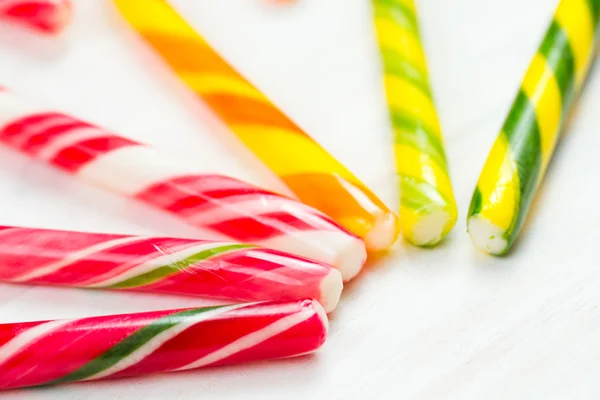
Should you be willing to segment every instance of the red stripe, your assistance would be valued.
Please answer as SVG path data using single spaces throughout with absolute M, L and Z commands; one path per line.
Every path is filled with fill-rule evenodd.
M 113 239 L 125 237 L 121 235 L 94 234 L 90 233 L 81 234 L 61 231 L 22 228 L 6 235 L 0 235 L 0 279 L 8 280 L 30 272 L 42 266 L 64 258 L 67 254 Z
M 56 331 L 47 334 L 18 353 L 4 364 L 0 365 L 0 388 L 9 388 L 44 384 L 67 375 L 80 368 L 144 326 L 148 325 L 157 319 L 176 312 L 172 310 L 149 313 L 115 316 L 88 318 L 74 321 Z
M 94 126 L 81 121 L 72 120 L 74 121 L 68 122 L 64 121 L 56 125 L 46 129 L 39 133 L 30 137 L 21 147 L 22 150 L 30 154 L 35 155 L 45 147 L 49 145 L 55 140 L 59 138 L 65 134 L 79 129 L 91 128 Z
M 39 321 L 37 322 L 31 322 L 15 324 L 0 324 L 0 349 L 6 344 L 17 336 L 25 332 L 30 329 L 42 324 L 47 321 Z
M 33 281 L 48 284 L 63 284 L 69 286 L 80 285 L 84 283 L 89 284 L 97 281 L 99 277 L 108 274 L 115 276 L 148 261 L 173 252 L 175 248 L 179 250 L 183 244 L 188 244 L 182 248 L 194 246 L 195 242 L 177 239 L 165 238 L 152 238 L 152 239 L 121 245 L 93 254 L 60 269 L 50 275 L 42 277 Z
M 315 229 L 312 225 L 284 211 L 255 216 L 241 217 L 207 225 L 207 227 L 214 230 L 235 238 L 241 241 L 249 241 L 250 244 L 255 240 L 265 239 L 277 236 L 284 232 L 289 233 L 294 230 L 303 231 L 309 231 Z
M 330 271 L 330 267 L 275 251 L 266 249 L 245 249 L 220 256 L 214 259 L 181 269 L 172 275 L 166 277 L 157 282 L 135 289 L 151 292 L 158 292 L 228 299 L 234 299 L 241 301 L 282 300 L 306 297 L 318 297 L 320 291 L 319 286 L 322 279 Z M 273 272 L 288 280 L 288 283 L 281 283 L 266 278 L 262 271 Z M 253 272 L 240 271 L 240 267 L 253 270 Z M 290 267 L 292 263 L 294 268 Z
M 12 122 L 3 127 L 0 131 L 0 139 L 6 143 L 14 146 L 14 142 L 19 140 L 27 131 L 33 128 L 38 124 L 49 121 L 53 119 L 63 119 L 65 115 L 58 113 L 54 113 L 41 113 L 25 117 Z
M 319 316 L 316 314 L 305 321 L 257 345 L 246 350 L 242 351 L 213 364 L 213 366 L 235 364 L 252 360 L 259 360 L 283 358 L 314 351 L 320 347 L 326 340 L 326 332 L 321 321 Z
M 51 161 L 53 164 L 72 173 L 77 173 L 78 170 L 95 159 L 112 151 L 129 146 L 136 146 L 140 144 L 126 138 L 112 135 L 108 133 L 106 137 L 96 138 L 77 143 L 77 144 L 64 149 L 57 154 Z
M 232 317 L 230 313 L 224 313 L 210 320 L 199 322 L 165 343 L 158 349 L 140 362 L 112 376 L 116 378 L 121 377 L 154 373 L 174 370 L 189 364 L 229 344 L 238 339 L 267 326 L 281 318 L 281 314 L 274 313 L 270 315 L 264 312 L 247 312 L 248 309 L 256 309 L 256 306 L 251 306 L 236 314 L 244 316 Z

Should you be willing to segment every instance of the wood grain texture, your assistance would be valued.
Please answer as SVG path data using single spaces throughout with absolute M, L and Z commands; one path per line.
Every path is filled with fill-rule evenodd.
M 600 169 L 600 121 L 596 112 L 600 99 L 600 65 L 596 65 L 564 134 L 515 252 L 505 258 L 492 258 L 476 252 L 461 221 L 443 245 L 434 250 L 418 250 L 402 244 L 390 256 L 373 263 L 360 278 L 348 286 L 332 319 L 330 340 L 315 357 L 113 382 L 72 385 L 49 389 L 1 393 L 0 399 L 54 400 L 154 399 L 349 399 L 353 398 L 452 399 L 597 399 L 600 395 L 600 257 L 597 247 L 600 212 L 597 207 L 600 188 L 595 175 Z M 290 8 L 267 6 L 261 1 L 173 1 L 223 54 L 329 150 L 393 207 L 396 197 L 385 102 L 367 1 L 338 0 L 320 1 L 303 0 Z M 75 23 L 63 46 L 50 55 L 4 40 L 0 42 L 0 84 L 6 84 L 103 125 L 164 148 L 188 162 L 230 162 L 231 174 L 258 182 L 269 178 L 235 158 L 236 154 L 209 132 L 218 124 L 196 108 L 164 70 L 147 61 L 150 55 L 134 53 L 115 16 L 101 0 L 79 0 Z M 422 30 L 460 214 L 459 220 L 464 222 L 472 190 L 488 153 L 556 6 L 557 1 L 420 0 Z M 117 198 L 73 182 L 0 148 L 0 223 L 121 233 L 193 236 L 195 232 L 143 209 L 132 210 Z M 1 285 L 0 290 L 0 321 L 20 321 L 198 306 L 196 300 L 174 298 Z

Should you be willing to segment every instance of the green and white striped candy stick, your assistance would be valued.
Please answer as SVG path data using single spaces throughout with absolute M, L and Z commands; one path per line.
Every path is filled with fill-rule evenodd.
M 588 73 L 598 35 L 598 24 L 600 16 L 600 0 L 562 0 L 539 49 L 529 67 L 505 124 L 492 149 L 481 174 L 471 203 L 468 220 L 468 230 L 475 245 L 484 252 L 497 255 L 504 254 L 510 249 L 521 229 L 532 200 L 553 153 L 560 131 L 574 97 L 580 89 Z
M 396 170 L 400 181 L 400 224 L 404 237 L 411 243 L 421 246 L 431 246 L 439 243 L 455 224 L 457 217 L 457 209 L 450 180 L 441 130 L 429 82 L 426 60 L 420 39 L 416 8 L 414 0 L 373 0 L 374 10 L 374 19 L 384 70 L 384 79 L 387 99 L 395 137 Z

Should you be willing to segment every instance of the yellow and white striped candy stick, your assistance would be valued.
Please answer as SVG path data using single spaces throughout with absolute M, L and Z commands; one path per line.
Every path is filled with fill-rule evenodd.
M 413 244 L 421 246 L 431 246 L 439 243 L 455 224 L 457 217 L 457 209 L 450 180 L 439 120 L 437 115 L 429 82 L 425 56 L 421 45 L 416 7 L 413 0 L 373 0 L 374 18 L 384 69 L 384 80 L 395 139 L 396 168 L 400 184 L 400 223 L 404 237 Z
M 138 32 L 170 66 L 174 71 L 228 126 L 246 146 L 256 154 L 303 202 L 324 212 L 351 231 L 364 238 L 368 248 L 374 251 L 384 250 L 393 244 L 398 234 L 397 218 L 373 193 L 350 172 L 307 135 L 255 87 L 226 62 L 165 0 L 114 0 L 119 10 Z
M 468 230 L 475 245 L 483 251 L 492 254 L 498 255 L 508 252 L 520 231 L 537 188 L 542 179 L 552 155 L 562 126 L 574 97 L 580 89 L 588 73 L 596 42 L 600 15 L 600 0 L 561 0 L 549 29 L 525 76 L 518 94 L 502 130 L 491 150 L 478 182 L 471 204 L 468 221 Z

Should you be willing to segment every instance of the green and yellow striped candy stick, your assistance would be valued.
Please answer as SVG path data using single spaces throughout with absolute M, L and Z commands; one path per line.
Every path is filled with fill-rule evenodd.
M 499 255 L 508 251 L 515 240 L 523 224 L 532 199 L 549 163 L 563 123 L 568 113 L 572 100 L 581 87 L 588 73 L 596 42 L 600 15 L 600 0 L 561 0 L 549 29 L 525 76 L 517 97 L 501 132 L 491 150 L 478 182 L 470 207 L 468 222 L 468 229 L 475 246 L 488 253 Z
M 373 0 L 375 25 L 383 62 L 385 86 L 395 139 L 396 169 L 400 183 L 400 220 L 401 228 L 406 239 L 415 245 L 430 246 L 439 243 L 455 224 L 457 217 L 457 209 L 448 171 L 441 130 L 429 82 L 426 60 L 421 44 L 415 4 L 413 0 Z

